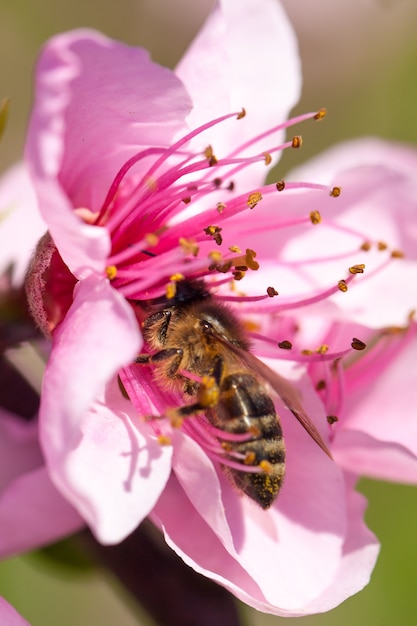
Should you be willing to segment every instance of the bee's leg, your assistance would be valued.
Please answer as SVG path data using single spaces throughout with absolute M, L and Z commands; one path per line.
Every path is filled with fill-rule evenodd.
M 217 355 L 214 360 L 213 366 L 210 375 L 204 376 L 199 384 L 197 392 L 197 401 L 192 404 L 171 409 L 166 413 L 173 425 L 177 426 L 181 424 L 183 418 L 188 417 L 215 407 L 219 403 L 220 385 L 224 367 L 224 362 L 221 355 Z
M 157 340 L 162 347 L 165 344 L 168 331 L 169 324 L 171 319 L 171 310 L 165 310 L 157 312 L 151 315 L 145 320 L 143 324 L 144 333 L 151 332 L 156 335 Z
M 163 361 L 170 361 L 169 367 L 166 371 L 166 375 L 169 377 L 173 377 L 179 371 L 183 356 L 183 350 L 178 348 L 171 348 L 167 349 L 163 349 L 151 355 L 147 354 L 141 354 L 136 357 L 135 363 L 149 365 L 159 363 Z

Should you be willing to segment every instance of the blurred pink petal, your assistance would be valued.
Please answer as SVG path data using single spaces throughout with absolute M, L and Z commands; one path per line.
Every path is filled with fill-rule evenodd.
M 27 423 L 22 418 L 0 411 L 0 525 L 2 529 L 0 536 L 0 553 L 2 557 L 8 557 L 16 553 L 35 548 L 55 541 L 82 528 L 85 523 L 75 510 L 52 484 L 51 479 L 44 465 L 37 437 L 37 423 L 34 421 Z
M 2 626 L 30 626 L 29 622 L 24 619 L 4 598 L 0 596 L 0 618 Z
M 211 141 L 219 157 L 228 152 L 231 146 L 236 146 L 276 125 L 278 120 L 285 120 L 300 96 L 301 88 L 301 72 L 296 39 L 287 17 L 279 4 L 273 0 L 264 0 L 262 10 L 250 0 L 241 0 L 238 4 L 232 0 L 218 0 L 212 13 L 176 68 L 176 73 L 184 83 L 193 100 L 194 107 L 187 119 L 190 127 L 197 127 L 209 119 L 218 117 L 228 110 L 238 110 L 243 107 L 247 109 L 248 116 L 244 123 L 231 125 L 225 128 L 214 129 L 211 134 Z M 266 172 L 259 166 L 245 173 L 245 189 L 263 182 Z M 272 140 L 275 144 L 283 140 L 283 132 L 274 135 Z M 285 58 L 285 63 L 276 61 Z M 256 46 L 252 43 L 256 38 Z
M 417 326 L 415 322 L 407 329 L 392 329 L 378 338 L 381 345 L 369 346 L 369 351 L 361 361 L 346 369 L 346 397 L 340 427 L 336 430 L 333 447 L 335 458 L 341 466 L 361 474 L 381 479 L 398 481 L 413 484 L 417 484 L 417 427 L 414 408 L 417 404 L 417 390 L 415 382 L 415 359 L 417 348 Z
M 21 163 L 9 169 L 0 179 L 0 229 L 2 240 L 0 251 L 0 276 L 11 264 L 13 268 L 12 275 L 13 286 L 17 287 L 22 284 L 29 260 L 35 249 L 38 241 L 47 228 L 39 214 L 35 193 L 25 165 Z

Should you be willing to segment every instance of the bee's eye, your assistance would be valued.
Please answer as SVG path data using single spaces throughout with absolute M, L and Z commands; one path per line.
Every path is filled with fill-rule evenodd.
M 209 332 L 209 333 L 213 331 L 213 327 L 211 323 L 206 320 L 200 320 L 200 325 L 205 332 Z

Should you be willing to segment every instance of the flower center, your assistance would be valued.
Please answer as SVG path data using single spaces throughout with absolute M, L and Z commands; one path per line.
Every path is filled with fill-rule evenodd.
M 269 167 L 273 155 L 287 148 L 298 149 L 303 144 L 300 135 L 281 144 L 264 147 L 267 140 L 277 132 L 308 119 L 321 120 L 325 114 L 324 110 L 293 118 L 238 146 L 227 155 L 217 155 L 211 145 L 198 153 L 191 148 L 213 127 L 244 119 L 245 111 L 222 116 L 192 131 L 168 148 L 151 147 L 131 157 L 116 174 L 100 211 L 95 215 L 78 209 L 78 217 L 110 232 L 112 247 L 105 275 L 131 304 L 141 325 L 146 325 L 150 308 L 160 305 L 159 310 L 171 315 L 179 305 L 178 284 L 203 284 L 216 306 L 225 303 L 238 316 L 255 353 L 261 356 L 303 364 L 312 374 L 329 415 L 329 424 L 336 422 L 343 398 L 343 361 L 362 352 L 366 346 L 360 338 L 352 338 L 340 349 L 334 350 L 325 343 L 312 346 L 301 345 L 298 327 L 307 307 L 322 304 L 338 294 L 341 298 L 365 271 L 364 256 L 369 253 L 383 255 L 379 264 L 372 272 L 380 271 L 401 253 L 370 237 L 358 228 L 341 225 L 332 215 L 326 203 L 340 196 L 342 189 L 304 181 L 292 182 L 281 180 L 241 192 L 239 187 L 247 170 L 262 163 Z M 40 246 L 27 281 L 27 290 L 35 317 L 43 330 L 52 332 L 71 305 L 75 281 L 50 239 Z M 249 441 L 255 436 L 252 430 L 227 433 L 206 419 L 203 408 L 195 410 L 195 417 L 182 422 L 182 428 L 200 444 L 210 457 L 234 470 L 266 474 L 271 470 L 267 462 L 254 462 L 251 455 L 237 450 L 237 444 Z M 145 368 L 134 365 L 124 368 L 121 378 L 131 400 L 141 414 L 167 416 L 170 407 L 184 404 L 184 393 L 151 384 L 154 369 L 160 366 L 150 355 Z M 144 349 L 152 355 L 159 349 L 159 360 L 171 359 L 164 372 L 173 379 L 180 378 L 191 396 L 201 384 L 201 379 L 187 364 L 176 370 L 172 359 L 182 346 L 171 345 L 169 356 L 164 345 L 150 345 L 149 340 Z M 327 229 L 326 244 L 306 243 L 300 252 L 299 240 L 317 229 Z M 150 422 L 161 443 L 169 441 L 170 424 L 166 427 L 159 418 Z M 347 241 L 344 249 L 329 249 L 327 242 L 342 237 Z M 144 405 L 144 393 L 137 393 L 133 379 L 145 386 L 149 411 Z M 324 208 L 311 205 L 313 191 Z M 248 293 L 237 289 L 237 283 L 248 286 Z M 288 247 L 291 242 L 299 252 L 295 256 Z M 292 285 L 300 285 L 299 293 L 291 291 Z M 337 268 L 329 277 L 328 266 Z M 254 149 L 260 142 L 263 146 L 262 152 Z M 145 172 L 143 163 L 153 163 Z

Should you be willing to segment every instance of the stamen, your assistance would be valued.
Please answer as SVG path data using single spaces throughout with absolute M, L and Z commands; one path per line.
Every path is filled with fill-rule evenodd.
M 338 422 L 339 420 L 339 418 L 335 415 L 328 415 L 327 417 L 327 421 L 329 425 L 333 425 L 333 424 Z
M 357 338 L 353 338 L 352 341 L 351 346 L 354 350 L 361 351 L 365 349 L 366 348 L 366 344 L 364 342 Z
M 262 194 L 259 192 L 252 192 L 248 197 L 247 202 L 247 204 L 251 210 L 252 209 L 262 200 Z
M 399 250 L 393 250 L 391 253 L 391 258 L 404 258 L 404 256 L 405 256 L 403 252 Z
M 310 212 L 310 220 L 313 225 L 316 225 L 320 223 L 322 218 L 321 219 L 321 215 L 319 211 L 314 211 Z
M 278 291 L 273 287 L 271 287 L 271 286 L 267 288 L 267 292 L 268 296 L 272 298 L 272 297 L 277 296 L 279 295 Z
M 111 265 L 106 268 L 106 272 L 107 276 L 110 281 L 114 279 L 117 275 L 117 268 L 115 265 Z
M 323 119 L 327 115 L 327 111 L 325 108 L 321 108 L 314 116 L 314 119 L 319 121 Z

